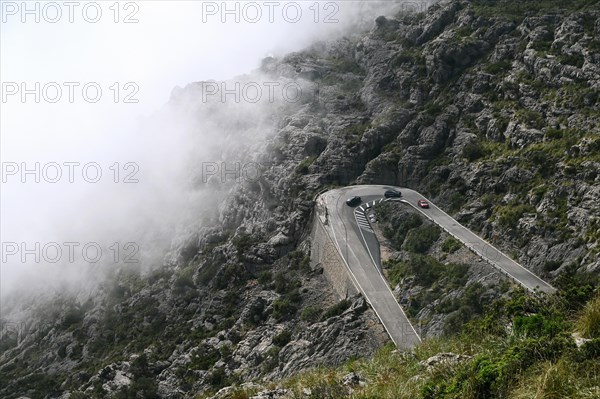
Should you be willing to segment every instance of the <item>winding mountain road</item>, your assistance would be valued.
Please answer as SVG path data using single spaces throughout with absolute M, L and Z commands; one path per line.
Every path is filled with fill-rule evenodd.
M 506 255 L 501 251 L 462 225 L 430 201 L 428 201 L 430 207 L 426 210 L 417 205 L 417 201 L 425 198 L 415 190 L 397 188 L 402 191 L 402 197 L 401 202 L 410 205 L 439 226 L 497 269 L 530 291 L 534 292 L 539 291 L 547 293 L 552 293 L 556 291 L 552 286 Z
M 531 291 L 551 293 L 555 291 L 553 287 L 507 256 L 495 247 L 472 232 L 429 201 L 429 209 L 419 208 L 417 201 L 425 198 L 416 191 L 398 187 L 378 185 L 360 185 L 331 190 L 320 195 L 317 199 L 317 209 L 318 215 L 326 230 L 334 242 L 348 269 L 356 286 L 363 294 L 374 310 L 396 346 L 402 349 L 410 349 L 421 341 L 417 333 L 393 295 L 388 283 L 382 274 L 378 241 L 365 215 L 366 208 L 382 201 L 384 192 L 392 189 L 402 192 L 402 198 L 390 200 L 411 206 L 438 225 L 496 268 Z M 361 196 L 362 204 L 355 207 L 347 206 L 345 200 L 353 196 Z
M 355 284 L 372 307 L 396 346 L 402 349 L 410 349 L 421 341 L 418 335 L 402 309 L 396 300 L 387 282 L 380 271 L 380 265 L 376 264 L 372 254 L 376 250 L 379 260 L 379 247 L 374 233 L 366 229 L 362 222 L 360 227 L 355 214 L 355 208 L 347 206 L 345 202 L 347 198 L 356 195 L 360 196 L 364 202 L 382 199 L 383 191 L 372 186 L 354 186 L 329 191 L 321 195 L 318 200 L 317 211 L 322 210 L 319 216 L 323 222 L 323 213 L 327 215 L 324 226 L 334 242 L 346 265 Z

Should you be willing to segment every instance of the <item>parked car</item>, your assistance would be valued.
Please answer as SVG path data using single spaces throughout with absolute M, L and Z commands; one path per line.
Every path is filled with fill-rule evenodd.
M 429 208 L 429 205 L 427 201 L 422 199 L 420 201 L 419 199 L 417 203 L 419 207 L 424 208 Z
M 385 190 L 384 196 L 387 198 L 397 198 L 401 197 L 401 192 L 400 192 L 396 190 L 387 190 L 386 192 Z
M 349 206 L 355 206 L 361 203 L 361 197 L 357 196 L 355 196 L 346 200 L 346 204 Z

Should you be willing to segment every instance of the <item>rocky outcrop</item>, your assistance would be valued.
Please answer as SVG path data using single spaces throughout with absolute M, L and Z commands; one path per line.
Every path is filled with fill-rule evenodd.
M 436 355 L 429 358 L 420 364 L 430 370 L 442 365 L 442 366 L 449 365 L 453 366 L 458 364 L 463 361 L 469 360 L 471 357 L 469 356 L 451 353 L 440 353 Z

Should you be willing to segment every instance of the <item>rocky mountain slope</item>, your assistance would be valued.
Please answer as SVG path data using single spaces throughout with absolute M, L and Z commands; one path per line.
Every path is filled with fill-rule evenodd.
M 369 32 L 358 32 L 333 42 L 323 42 L 280 59 L 269 58 L 247 79 L 297 83 L 305 89 L 300 101 L 275 104 L 263 120 L 243 124 L 234 118 L 229 129 L 239 132 L 242 149 L 246 132 L 268 125 L 271 131 L 249 151 L 229 151 L 232 160 L 262 164 L 260 178 L 228 183 L 219 189 L 228 193 L 215 215 L 200 229 L 179 237 L 163 268 L 145 274 L 118 269 L 90 298 L 64 297 L 29 308 L 33 315 L 24 330 L 4 333 L 0 358 L 0 393 L 2 397 L 132 397 L 189 398 L 234 384 L 277 380 L 320 365 L 339 365 L 352 358 L 369 357 L 390 340 L 362 297 L 336 298 L 318 266 L 310 265 L 310 225 L 314 195 L 328 187 L 359 183 L 391 184 L 416 189 L 524 265 L 569 293 L 576 275 L 582 288 L 577 300 L 589 299 L 600 268 L 600 97 L 600 13 L 597 1 L 575 1 L 568 10 L 556 10 L 554 2 L 539 2 L 528 15 L 518 1 L 456 1 L 431 7 L 426 13 L 379 17 Z M 388 217 L 379 226 L 393 254 L 386 266 L 399 298 L 415 322 L 422 323 L 425 337 L 451 333 L 472 318 L 486 314 L 486 306 L 514 289 L 490 268 L 425 225 L 406 225 L 409 216 L 396 209 L 381 209 Z M 174 93 L 171 104 L 191 104 L 189 114 L 201 95 L 197 83 Z M 422 267 L 432 268 L 437 274 L 423 276 Z

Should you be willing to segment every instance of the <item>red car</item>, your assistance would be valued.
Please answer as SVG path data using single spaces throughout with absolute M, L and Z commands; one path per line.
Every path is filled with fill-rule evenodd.
M 429 208 L 429 206 L 428 202 L 422 199 L 420 200 L 418 200 L 417 205 L 422 208 Z

